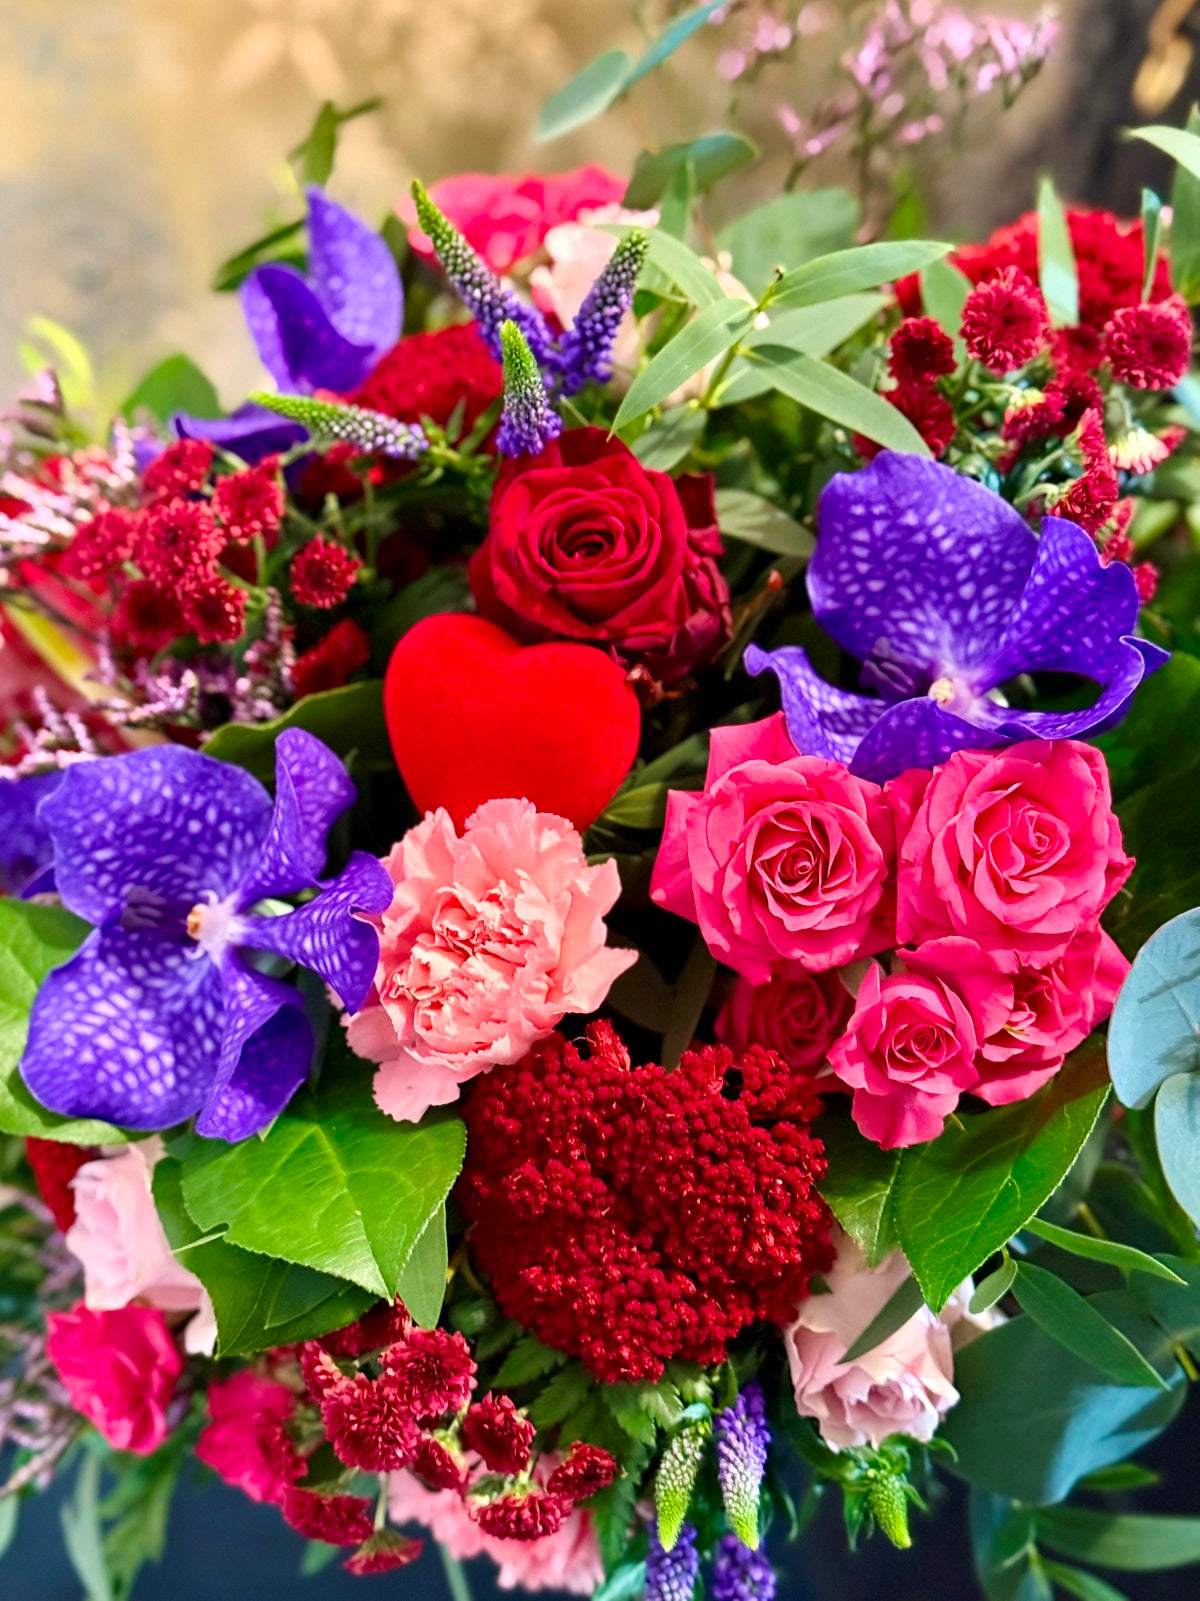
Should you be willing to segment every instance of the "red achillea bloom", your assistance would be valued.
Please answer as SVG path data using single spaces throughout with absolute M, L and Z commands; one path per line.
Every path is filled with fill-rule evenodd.
M 174 595 L 161 590 L 152 582 L 143 580 L 132 583 L 125 589 L 111 618 L 110 634 L 114 647 L 138 656 L 151 655 L 170 644 L 187 630 L 182 611 Z
M 1192 325 L 1190 311 L 1182 296 L 1175 294 L 1164 301 L 1125 308 L 1116 312 L 1105 333 L 1104 347 L 1115 378 L 1138 389 L 1156 391 L 1170 388 L 1181 380 L 1188 368 L 1192 341 Z
M 206 506 L 194 501 L 175 500 L 150 508 L 141 520 L 135 557 L 144 576 L 163 590 L 179 595 L 186 595 L 197 590 L 212 573 L 216 559 L 225 543 L 225 537 Z
M 469 432 L 484 411 L 503 395 L 503 372 L 485 345 L 474 322 L 408 336 L 386 353 L 350 399 L 355 403 L 405 422 L 417 423 L 426 417 L 444 428 L 459 405 L 463 406 L 463 432 Z
M 201 489 L 206 482 L 214 458 L 214 448 L 210 441 L 195 439 L 180 439 L 168 446 L 149 464 L 142 477 L 142 490 L 148 501 L 184 497 Z
M 292 679 L 295 698 L 300 699 L 307 695 L 340 687 L 349 681 L 353 674 L 368 663 L 370 656 L 369 639 L 359 625 L 349 618 L 337 623 L 317 645 L 297 658 L 292 667 Z
M 528 1466 L 531 1446 L 536 1432 L 532 1423 L 517 1410 L 510 1397 L 489 1393 L 469 1408 L 461 1425 L 461 1436 L 464 1447 L 482 1458 L 489 1470 L 507 1475 L 518 1475 Z
M 356 1576 L 385 1573 L 406 1566 L 420 1556 L 424 1542 L 385 1529 L 378 1532 L 342 1564 L 343 1568 Z
M 138 515 L 121 509 L 107 509 L 77 530 L 63 556 L 62 571 L 69 576 L 85 580 L 107 577 L 132 558 L 138 531 Z
M 247 599 L 246 593 L 216 573 L 195 587 L 187 599 L 185 614 L 187 624 L 201 644 L 230 643 L 240 638 L 244 627 Z
M 278 530 L 284 512 L 284 497 L 277 475 L 265 471 L 259 466 L 224 477 L 217 483 L 212 500 L 212 509 L 222 524 L 229 540 L 239 543 L 247 543 L 258 537 L 267 537 Z
M 535 1541 L 558 1531 L 572 1504 L 564 1498 L 532 1489 L 527 1491 L 505 1495 L 474 1508 L 475 1521 L 485 1533 L 496 1538 Z
M 469 1476 L 465 1458 L 444 1441 L 432 1435 L 421 1434 L 408 1469 L 431 1488 L 461 1491 L 465 1488 Z
M 793 1318 L 810 1276 L 830 1265 L 829 1214 L 814 1185 L 826 1172 L 821 1145 L 807 1125 L 821 1104 L 775 1054 L 755 1048 L 739 1059 L 719 1045 L 686 1052 L 678 1069 L 629 1066 L 628 1054 L 610 1024 L 589 1026 L 590 1061 L 557 1033 L 539 1044 L 520 1062 L 478 1079 L 465 1106 L 469 1148 L 459 1193 L 473 1226 L 472 1248 L 501 1308 L 552 1347 L 579 1357 L 600 1381 L 657 1379 L 672 1356 L 708 1364 L 724 1359 L 728 1340 L 758 1318 L 785 1324 Z M 736 1098 L 726 1092 L 727 1079 L 741 1086 Z M 783 1102 L 795 1108 L 783 1117 L 773 1109 Z
M 929 317 L 911 317 L 905 319 L 893 333 L 889 341 L 888 370 L 898 384 L 928 382 L 954 372 L 956 365 L 953 341 L 934 319 Z
M 280 1504 L 285 1521 L 294 1529 L 307 1538 L 341 1546 L 360 1545 L 370 1540 L 374 1533 L 374 1516 L 371 1501 L 345 1494 L 324 1495 L 315 1491 L 294 1487 L 285 1492 Z
M 362 564 L 357 558 L 335 542 L 319 536 L 302 548 L 292 560 L 289 576 L 293 596 L 299 604 L 325 609 L 337 606 L 345 599 Z
M 910 421 L 924 440 L 935 458 L 940 458 L 953 439 L 956 427 L 952 404 L 929 382 L 908 382 L 884 392 L 883 396 Z M 854 435 L 854 444 L 857 451 L 867 461 L 873 460 L 884 447 L 862 435 Z
M 470 1398 L 476 1367 L 464 1336 L 437 1328 L 429 1330 L 412 1328 L 405 1338 L 389 1347 L 382 1355 L 382 1365 L 399 1403 L 417 1419 L 430 1419 L 461 1410 Z
M 418 1444 L 419 1432 L 416 1424 L 394 1385 L 388 1379 L 374 1380 L 361 1373 L 330 1384 L 322 1393 L 320 1403 L 326 1435 L 339 1459 L 347 1466 L 371 1472 L 396 1471 L 409 1461 Z
M 546 1486 L 549 1493 L 563 1496 L 573 1504 L 586 1501 L 613 1482 L 619 1470 L 616 1461 L 609 1452 L 591 1443 L 576 1440 L 570 1446 L 565 1459 L 551 1474 Z
M 75 1221 L 75 1205 L 71 1181 L 82 1165 L 96 1155 L 94 1148 L 28 1136 L 25 1141 L 26 1156 L 40 1197 L 50 1211 L 59 1230 L 65 1234 Z
M 1045 303 L 1034 282 L 1017 268 L 1009 268 L 975 289 L 968 297 L 963 310 L 962 333 L 969 355 L 995 372 L 1007 372 L 1025 365 L 1043 349 L 1048 335 L 1049 325 Z

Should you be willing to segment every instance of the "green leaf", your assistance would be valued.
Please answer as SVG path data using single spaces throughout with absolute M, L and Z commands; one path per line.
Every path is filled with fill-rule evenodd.
M 322 1083 L 316 1095 L 305 1090 L 293 1100 L 264 1136 L 232 1145 L 199 1139 L 184 1160 L 183 1193 L 188 1212 L 202 1229 L 215 1230 L 225 1223 L 227 1243 L 344 1278 L 389 1301 L 397 1292 L 402 1269 L 431 1217 L 443 1204 L 462 1163 L 466 1133 L 459 1119 L 437 1116 L 418 1125 L 397 1123 L 378 1110 L 371 1095 L 369 1072 Z
M 1059 1587 L 1080 1601 L 1128 1601 L 1124 1594 L 1095 1575 L 1043 1558 L 1041 1564 L 1043 1571 Z
M 1169 255 L 1173 285 L 1191 305 L 1200 299 L 1200 174 L 1195 174 L 1182 165 L 1177 165 L 1171 195 L 1171 211 Z M 1200 107 L 1192 106 L 1185 129 L 1194 137 L 1200 135 Z
M 126 1142 L 127 1136 L 107 1122 L 64 1118 L 43 1108 L 28 1090 L 18 1068 L 26 1046 L 30 1013 L 36 993 L 46 975 L 73 955 L 88 932 L 88 926 L 63 908 L 39 905 L 10 898 L 0 898 L 0 1133 L 56 1139 L 67 1143 L 89 1145 Z
M 724 355 L 749 329 L 754 319 L 754 307 L 741 299 L 723 298 L 707 306 L 682 328 L 636 377 L 622 401 L 613 426 L 617 430 L 659 405 L 692 376 Z
M 904 1150 L 894 1194 L 894 1214 L 898 1236 L 927 1302 L 937 1311 L 957 1286 L 1038 1212 L 1073 1164 L 1099 1114 L 1108 1092 L 1102 1050 L 1084 1047 L 1037 1095 L 1013 1105 L 963 1117 L 961 1127 L 949 1126 L 934 1142 Z
M 625 87 L 629 88 L 668 59 L 681 45 L 704 25 L 708 19 L 727 0 L 706 0 L 706 2 L 679 16 L 666 27 L 649 46 L 628 76 Z
M 447 1287 L 448 1250 L 447 1243 L 446 1210 L 444 1204 L 433 1215 L 418 1239 L 400 1273 L 397 1292 L 418 1327 L 429 1329 L 437 1325 Z
M 17 1495 L 10 1495 L 0 1501 L 0 1561 L 12 1543 L 16 1534 L 21 1501 Z
M 868 1268 L 876 1268 L 898 1244 L 892 1212 L 893 1195 L 900 1162 L 899 1151 L 884 1151 L 863 1137 L 847 1117 L 824 1116 L 815 1129 L 824 1143 L 829 1170 L 818 1188 L 844 1230 L 852 1236 L 865 1256 Z
M 1174 1196 L 1195 1223 L 1200 1216 L 1200 1074 L 1190 1073 L 1169 1077 L 1159 1090 L 1155 1105 L 1155 1132 L 1163 1173 Z
M 965 350 L 961 335 L 962 316 L 965 303 L 972 289 L 971 282 L 964 273 L 947 258 L 943 257 L 928 264 L 919 274 L 924 309 L 955 342 L 958 359 L 962 360 Z
M 1151 1514 L 1125 1514 L 1074 1507 L 1058 1507 L 1038 1513 L 1038 1537 L 1053 1549 L 1074 1559 L 1121 1571 L 1161 1571 L 1200 1562 L 1200 1518 Z
M 644 1407 L 637 1387 L 629 1384 L 603 1385 L 601 1392 L 601 1399 L 623 1432 L 642 1444 L 652 1448 L 657 1444 L 658 1430 L 656 1422 Z
M 770 377 L 770 386 L 801 405 L 843 427 L 862 434 L 889 449 L 929 457 L 929 448 L 912 424 L 884 398 L 827 363 L 798 352 L 762 345 L 748 352 L 747 363 Z
M 1200 1067 L 1200 907 L 1172 919 L 1155 933 L 1137 955 L 1115 1003 L 1108 1034 L 1108 1065 L 1118 1098 L 1126 1105 L 1138 1107 L 1146 1105 L 1160 1085 L 1173 1076 L 1187 1074 Z
M 1200 180 L 1200 134 L 1171 127 L 1157 125 L 1128 131 L 1128 137 L 1144 140 L 1167 154 L 1192 176 Z
M 1118 807 L 1142 789 L 1191 771 L 1199 757 L 1191 742 L 1177 739 L 1177 730 L 1200 719 L 1200 658 L 1177 653 L 1140 684 L 1130 707 L 1118 727 L 1092 740 L 1104 753 Z M 1200 480 L 1184 498 L 1200 498 Z M 1122 818 L 1123 832 L 1129 827 Z
M 139 1572 L 147 1562 L 159 1562 L 165 1549 L 168 1517 L 188 1441 L 185 1432 L 178 1430 L 150 1457 L 118 1452 L 109 1459 L 109 1466 L 116 1475 L 116 1483 L 100 1505 L 100 1515 L 104 1523 L 103 1545 L 106 1565 L 117 1601 L 123 1601 L 132 1591 Z
M 1185 1281 L 1184 1287 L 1143 1276 L 1131 1282 L 1130 1289 L 1139 1308 L 1152 1317 L 1173 1345 L 1183 1344 L 1200 1354 L 1200 1262 L 1170 1255 L 1165 1259 Z
M 772 311 L 811 305 L 879 286 L 920 270 L 949 252 L 949 244 L 931 241 L 906 240 L 876 242 L 821 256 L 789 272 L 780 280 L 771 304 Z
M 405 586 L 373 616 L 371 630 L 372 661 L 380 672 L 385 671 L 395 644 L 418 622 L 431 615 L 467 611 L 471 603 L 471 592 L 465 569 L 462 565 L 434 565 Z
M 1054 327 L 1073 326 L 1079 321 L 1079 297 L 1078 274 L 1066 214 L 1052 179 L 1047 176 L 1041 179 L 1038 198 L 1039 234 L 1039 283 Z
M 585 1402 L 594 1387 L 591 1377 L 583 1366 L 576 1362 L 568 1365 L 553 1375 L 541 1389 L 529 1408 L 530 1419 L 539 1430 L 549 1428 L 563 1422 Z
M 763 497 L 747 491 L 732 489 L 717 489 L 715 497 L 718 524 L 722 534 L 776 554 L 792 556 L 807 561 L 815 547 L 815 540 L 811 532 L 782 509 Z
M 1025 1226 L 1026 1231 L 1074 1255 L 1110 1264 L 1126 1272 L 1133 1271 L 1150 1274 L 1175 1283 L 1185 1282 L 1177 1273 L 1156 1258 L 1131 1246 L 1107 1239 L 1100 1239 L 1033 1218 Z
M 594 1593 L 592 1601 L 635 1601 L 645 1590 L 646 1563 L 643 1559 L 626 1561 L 617 1565 Z
M 667 189 L 679 168 L 690 163 L 694 169 L 697 192 L 703 193 L 719 181 L 757 157 L 757 146 L 740 134 L 722 131 L 668 147 L 656 152 L 644 152 L 637 159 L 623 203 L 629 209 L 644 210 L 654 207 Z
M 847 1350 L 839 1363 L 850 1363 L 873 1350 L 904 1326 L 925 1304 L 915 1279 L 909 1276 L 900 1285 L 885 1305 Z
M 664 823 L 669 785 L 665 783 L 652 783 L 624 791 L 611 802 L 597 821 L 611 827 L 623 829 L 661 829 Z
M 60 1517 L 64 1540 L 71 1564 L 84 1589 L 86 1601 L 116 1601 L 105 1560 L 99 1510 L 101 1459 L 97 1452 L 89 1450 L 82 1454 L 73 1498 L 61 1508 Z
M 1020 1262 L 1012 1289 L 1020 1306 L 1050 1337 L 1120 1385 L 1151 1386 L 1166 1389 L 1166 1385 L 1153 1368 L 1126 1337 L 1107 1323 L 1088 1300 L 1052 1273 L 1026 1262 Z
M 325 101 L 320 107 L 308 134 L 287 156 L 300 185 L 325 185 L 332 172 L 336 154 L 338 135 L 341 126 L 378 108 L 381 102 L 377 97 L 359 103 L 343 111 L 338 110 L 331 101 Z
M 708 421 L 708 411 L 697 406 L 681 406 L 666 413 L 652 424 L 632 445 L 633 452 L 641 464 L 648 469 L 669 472 L 677 467 L 703 435 Z
M 730 253 L 733 274 L 756 295 L 766 288 L 778 270 L 793 269 L 812 259 L 851 247 L 861 219 L 861 206 L 851 191 L 843 188 L 829 188 L 780 194 L 730 223 L 717 238 L 720 251 Z
M 254 725 L 231 723 L 218 728 L 203 745 L 204 753 L 242 767 L 267 784 L 273 783 L 275 760 L 275 740 L 286 728 L 301 727 L 317 736 L 345 761 L 353 757 L 354 766 L 389 769 L 394 765 L 383 714 L 382 682 L 372 681 L 307 696 L 275 721 Z
M 166 358 L 149 371 L 117 409 L 121 415 L 131 419 L 144 410 L 156 421 L 166 424 L 174 413 L 181 412 L 201 417 L 214 418 L 223 414 L 216 390 L 211 381 L 189 357 L 183 354 L 175 354 Z
M 1030 1509 L 1014 1506 L 1008 1499 L 973 1488 L 969 1498 L 969 1520 L 975 1569 L 988 1601 L 1050 1601 L 1049 1588 L 1030 1565 L 1035 1552 L 1033 1541 L 1033 1514 Z
M 770 313 L 769 325 L 761 330 L 753 330 L 746 340 L 747 346 L 752 349 L 760 345 L 781 347 L 820 357 L 836 349 L 874 319 L 889 305 L 889 297 L 884 293 L 869 291 L 845 296 L 818 304 Z
M 1149 300 L 1153 287 L 1163 227 L 1163 212 L 1162 201 L 1154 191 L 1144 187 L 1142 194 L 1141 217 L 1143 226 L 1144 244 L 1144 272 L 1142 294 L 1143 300 Z
M 568 1360 L 565 1354 L 544 1345 L 534 1335 L 525 1335 L 518 1340 L 508 1354 L 493 1382 L 496 1388 L 507 1389 L 539 1379 L 559 1368 Z
M 214 292 L 228 292 L 236 289 L 257 266 L 269 261 L 286 261 L 296 264 L 303 264 L 303 254 L 298 250 L 279 250 L 287 242 L 298 238 L 305 225 L 301 218 L 272 230 L 222 263 L 214 276 L 213 286 Z
M 1006 1257 L 1002 1264 L 982 1281 L 974 1291 L 969 1301 L 968 1310 L 974 1316 L 978 1316 L 987 1311 L 1001 1300 L 1010 1289 L 1017 1272 L 1017 1263 L 1012 1257 Z
M 631 59 L 624 50 L 612 50 L 596 58 L 545 103 L 536 120 L 534 136 L 537 141 L 545 141 L 558 137 L 583 125 L 606 110 L 626 88 Z
M 1135 1462 L 1125 1462 L 1097 1470 L 1081 1482 L 1081 1488 L 1101 1493 L 1109 1493 L 1148 1487 L 1160 1483 L 1160 1474 Z
M 726 300 L 725 293 L 710 267 L 685 243 L 660 227 L 644 231 L 647 239 L 647 266 L 643 271 L 643 280 L 649 283 L 653 279 L 648 270 L 651 266 L 662 273 L 691 302 L 701 309 Z M 634 225 L 614 223 L 600 225 L 601 230 L 622 239 L 634 230 Z

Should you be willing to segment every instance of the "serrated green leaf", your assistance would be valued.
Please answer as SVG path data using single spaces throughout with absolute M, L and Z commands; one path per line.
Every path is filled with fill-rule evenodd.
M 704 308 L 673 337 L 636 377 L 622 401 L 613 425 L 615 431 L 659 405 L 690 378 L 731 349 L 751 327 L 755 315 L 753 306 L 740 299 L 722 298 Z
M 534 134 L 535 140 L 544 141 L 556 138 L 585 124 L 606 110 L 626 88 L 632 58 L 623 49 L 609 51 L 594 59 L 544 104 L 537 118 Z
M 899 1286 L 880 1311 L 854 1341 L 840 1361 L 844 1363 L 854 1362 L 874 1349 L 888 1339 L 921 1310 L 924 1303 L 920 1288 L 914 1278 L 909 1275 Z
M 624 1433 L 648 1447 L 652 1447 L 657 1443 L 658 1435 L 656 1423 L 644 1406 L 642 1396 L 638 1387 L 630 1384 L 603 1385 L 600 1390 L 600 1399 Z
M 930 456 L 929 446 L 908 419 L 886 399 L 828 363 L 799 352 L 761 344 L 746 352 L 747 366 L 759 368 L 770 377 L 770 386 L 808 409 L 853 432 L 860 433 L 888 449 L 926 457 Z
M 63 908 L 0 897 L 0 1133 L 56 1139 L 66 1143 L 90 1145 L 125 1142 L 129 1136 L 107 1123 L 96 1120 L 67 1119 L 47 1110 L 29 1093 L 18 1068 L 26 1046 L 30 1013 L 38 989 L 48 973 L 71 958 L 88 932 L 88 926 Z
M 166 424 L 174 413 L 180 412 L 201 417 L 213 418 L 221 416 L 222 410 L 216 390 L 211 381 L 189 357 L 183 354 L 175 354 L 164 359 L 148 372 L 117 410 L 123 417 L 132 418 L 143 410 L 161 424 Z
M 1126 1514 L 1075 1507 L 1057 1507 L 1037 1513 L 1038 1537 L 1051 1548 L 1074 1559 L 1122 1571 L 1161 1571 L 1200 1562 L 1200 1518 L 1152 1514 Z
M 369 1074 L 347 1075 L 296 1096 L 263 1137 L 231 1145 L 199 1139 L 183 1162 L 183 1195 L 188 1211 L 202 1229 L 226 1228 L 227 1243 L 346 1279 L 389 1301 L 396 1294 L 402 1269 L 433 1214 L 442 1206 L 462 1164 L 466 1134 L 459 1119 L 437 1116 L 418 1125 L 397 1123 L 378 1110 L 371 1095 Z M 296 1205 L 296 1193 L 304 1194 L 304 1206 Z
M 722 131 L 653 152 L 645 152 L 637 158 L 623 204 L 630 209 L 645 210 L 654 207 L 667 189 L 679 168 L 688 163 L 693 167 L 697 192 L 702 193 L 758 156 L 757 147 L 741 134 Z
M 382 682 L 369 681 L 305 697 L 278 719 L 260 724 L 227 723 L 213 732 L 203 746 L 204 753 L 242 767 L 267 784 L 274 782 L 275 740 L 287 728 L 300 727 L 316 735 L 344 760 L 353 756 L 355 767 L 391 769 L 394 764 L 383 715 Z
M 715 498 L 718 525 L 722 534 L 776 554 L 792 556 L 807 561 L 815 547 L 814 535 L 784 510 L 762 496 L 736 489 L 717 489 Z
M 1053 1339 L 1120 1385 L 1144 1386 L 1166 1389 L 1165 1383 L 1127 1337 L 1107 1323 L 1091 1302 L 1052 1273 L 1026 1262 L 1020 1262 L 1013 1286 L 1013 1293 L 1024 1311 Z
M 421 1328 L 430 1329 L 436 1327 L 446 1294 L 448 1259 L 446 1211 L 444 1204 L 431 1217 L 400 1272 L 397 1289 L 400 1298 L 416 1324 Z
M 843 1229 L 856 1241 L 866 1260 L 868 1268 L 875 1269 L 899 1243 L 891 1210 L 900 1160 L 899 1151 L 884 1151 L 860 1134 L 848 1117 L 836 1118 L 826 1114 L 815 1128 L 825 1146 L 828 1171 L 818 1188 Z
M 536 1380 L 562 1366 L 568 1359 L 565 1354 L 546 1346 L 533 1335 L 525 1335 L 517 1341 L 505 1359 L 493 1382 L 496 1388 L 507 1389 Z
M 1079 291 L 1077 266 L 1065 211 L 1052 179 L 1047 176 L 1042 178 L 1039 188 L 1038 203 L 1039 230 L 1038 235 L 1039 283 L 1054 327 L 1074 326 L 1079 320 Z
M 957 1287 L 1038 1212 L 1072 1166 L 1099 1115 L 1109 1090 L 1101 1048 L 1089 1044 L 1075 1054 L 1049 1084 L 1031 1098 L 1010 1106 L 964 1116 L 960 1127 L 950 1126 L 934 1141 L 904 1150 L 894 1194 L 894 1216 L 899 1240 L 930 1307 L 939 1310 Z
M 1026 1231 L 1074 1255 L 1110 1264 L 1124 1271 L 1142 1272 L 1181 1284 L 1186 1282 L 1170 1268 L 1154 1257 L 1131 1246 L 1107 1239 L 1100 1239 L 1049 1223 L 1039 1218 L 1033 1218 L 1025 1226 Z
M 950 245 L 936 241 L 898 240 L 867 244 L 819 257 L 789 272 L 780 280 L 771 303 L 772 311 L 812 305 L 861 291 L 873 289 L 921 269 L 949 252 Z
M 563 1422 L 583 1404 L 592 1392 L 594 1382 L 581 1363 L 571 1363 L 552 1376 L 540 1391 L 528 1408 L 531 1421 L 541 1430 Z

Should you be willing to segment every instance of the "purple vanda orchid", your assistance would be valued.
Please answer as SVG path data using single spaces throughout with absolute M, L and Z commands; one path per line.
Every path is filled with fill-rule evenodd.
M 280 1112 L 310 1071 L 314 1042 L 300 991 L 254 966 L 253 952 L 269 953 L 309 968 L 328 983 L 351 1012 L 364 1002 L 379 960 L 377 932 L 354 913 L 379 913 L 392 899 L 391 879 L 376 858 L 356 851 L 336 880 L 322 881 L 326 833 L 356 793 L 341 763 L 325 745 L 307 732 L 287 729 L 276 741 L 276 801 L 244 770 L 182 747 L 165 745 L 71 766 L 39 811 L 54 846 L 57 888 L 66 907 L 95 926 L 73 958 L 47 975 L 36 997 L 21 1072 L 31 1092 L 52 1111 L 140 1130 L 162 1130 L 193 1116 L 200 1134 L 236 1142 L 256 1132 Z M 316 891 L 302 906 L 274 917 L 255 912 L 261 902 Z
M 53 846 L 46 826 L 39 817 L 39 806 L 61 782 L 62 772 L 55 771 L 18 778 L 0 777 L 0 895 L 27 897 L 53 888 Z
M 240 288 L 245 318 L 264 366 L 283 391 L 308 394 L 323 388 L 343 395 L 356 388 L 400 336 L 403 319 L 403 288 L 394 257 L 383 238 L 313 186 L 307 190 L 308 266 L 307 276 L 286 264 L 270 263 L 253 270 Z M 179 414 L 171 420 L 180 437 L 205 438 L 251 462 L 304 441 L 307 430 L 261 407 L 245 404 L 225 419 L 208 419 Z
M 819 501 L 817 545 L 806 578 L 815 619 L 842 648 L 863 663 L 859 683 L 875 693 L 863 695 L 836 688 L 819 678 L 801 647 L 749 648 L 744 661 L 752 675 L 769 669 L 779 677 L 788 733 L 799 752 L 840 761 L 860 776 L 880 783 L 910 768 L 935 766 L 960 749 L 990 748 L 1032 738 L 1074 738 L 1109 727 L 1121 719 L 1140 680 L 1167 659 L 1168 653 L 1134 635 L 1140 606 L 1132 571 L 1120 562 L 1104 566 L 1092 538 L 1074 523 L 1047 515 L 1037 536 L 1013 507 L 989 489 L 939 463 L 885 452 L 859 472 L 834 476 Z M 999 686 L 1033 671 L 1069 672 L 1094 681 L 1101 693 L 1087 709 L 1059 712 L 1024 710 L 1006 705 Z

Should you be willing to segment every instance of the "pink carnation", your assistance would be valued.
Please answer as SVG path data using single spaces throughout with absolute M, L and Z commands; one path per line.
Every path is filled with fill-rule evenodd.
M 894 862 L 895 819 L 889 792 L 852 775 L 839 763 L 798 754 L 788 738 L 781 714 L 755 724 L 714 728 L 704 791 L 670 792 L 663 841 L 652 875 L 651 898 L 659 905 L 697 923 L 712 953 L 753 984 L 762 984 L 794 963 L 814 972 L 836 967 L 894 944 L 894 918 L 886 891 Z
M 1133 862 L 1123 851 L 1103 756 L 1093 747 L 1071 740 L 1030 740 L 997 752 L 959 751 L 934 773 L 899 852 L 898 942 L 919 942 L 946 934 L 962 934 L 995 953 L 998 963 L 1012 970 L 1023 964 L 1040 968 L 1060 957 L 1078 930 L 1093 923 L 1132 870 Z
M 160 1309 L 133 1305 L 116 1310 L 92 1311 L 81 1302 L 68 1312 L 51 1313 L 47 1318 L 47 1352 L 76 1410 L 93 1423 L 114 1448 L 147 1455 L 155 1451 L 168 1436 L 167 1410 L 184 1365 Z
M 784 1336 L 798 1413 L 816 1420 L 823 1441 L 835 1450 L 878 1445 L 896 1433 L 927 1442 L 959 1396 L 953 1384 L 953 1359 L 949 1323 L 962 1316 L 957 1301 L 938 1316 L 924 1306 L 897 1331 L 850 1364 L 842 1359 L 910 1274 L 902 1253 L 894 1252 L 877 1269 L 869 1270 L 855 1242 L 841 1231 L 836 1263 L 824 1276 L 830 1293 L 806 1297 Z
M 498 1582 L 502 1588 L 561 1590 L 589 1596 L 603 1578 L 603 1566 L 591 1514 L 578 1507 L 567 1515 L 556 1532 L 535 1540 L 506 1539 L 488 1535 L 477 1525 L 459 1491 L 428 1489 L 407 1472 L 397 1472 L 389 1477 L 389 1516 L 394 1523 L 418 1522 L 455 1557 L 462 1561 L 486 1552 L 499 1566 Z M 557 1459 L 544 1456 L 543 1466 L 552 1467 Z
M 381 1064 L 374 1091 L 381 1110 L 400 1120 L 416 1120 L 431 1106 L 454 1101 L 465 1082 L 491 1066 L 517 1062 L 569 1012 L 588 1013 L 600 1006 L 613 980 L 636 960 L 635 952 L 606 948 L 605 918 L 621 889 L 615 861 L 588 867 L 578 832 L 560 817 L 538 812 L 527 800 L 503 799 L 486 802 L 469 818 L 461 837 L 444 809 L 430 814 L 395 846 L 385 863 L 396 887 L 392 905 L 380 920 L 380 961 L 373 990 L 365 1007 L 347 1023 L 349 1044 L 359 1054 Z
M 777 1052 L 794 1070 L 811 1073 L 824 1069 L 829 1051 L 853 1008 L 853 997 L 836 971 L 814 974 L 798 970 L 790 976 L 779 976 L 759 986 L 739 977 L 727 1002 L 715 1019 L 716 1038 L 740 1057 L 754 1044 Z
M 240 1489 L 254 1501 L 276 1503 L 304 1473 L 305 1465 L 286 1433 L 285 1425 L 295 1411 L 296 1399 L 290 1388 L 249 1368 L 236 1371 L 228 1380 L 211 1383 L 207 1398 L 209 1419 L 196 1444 L 196 1456 L 228 1483 Z

